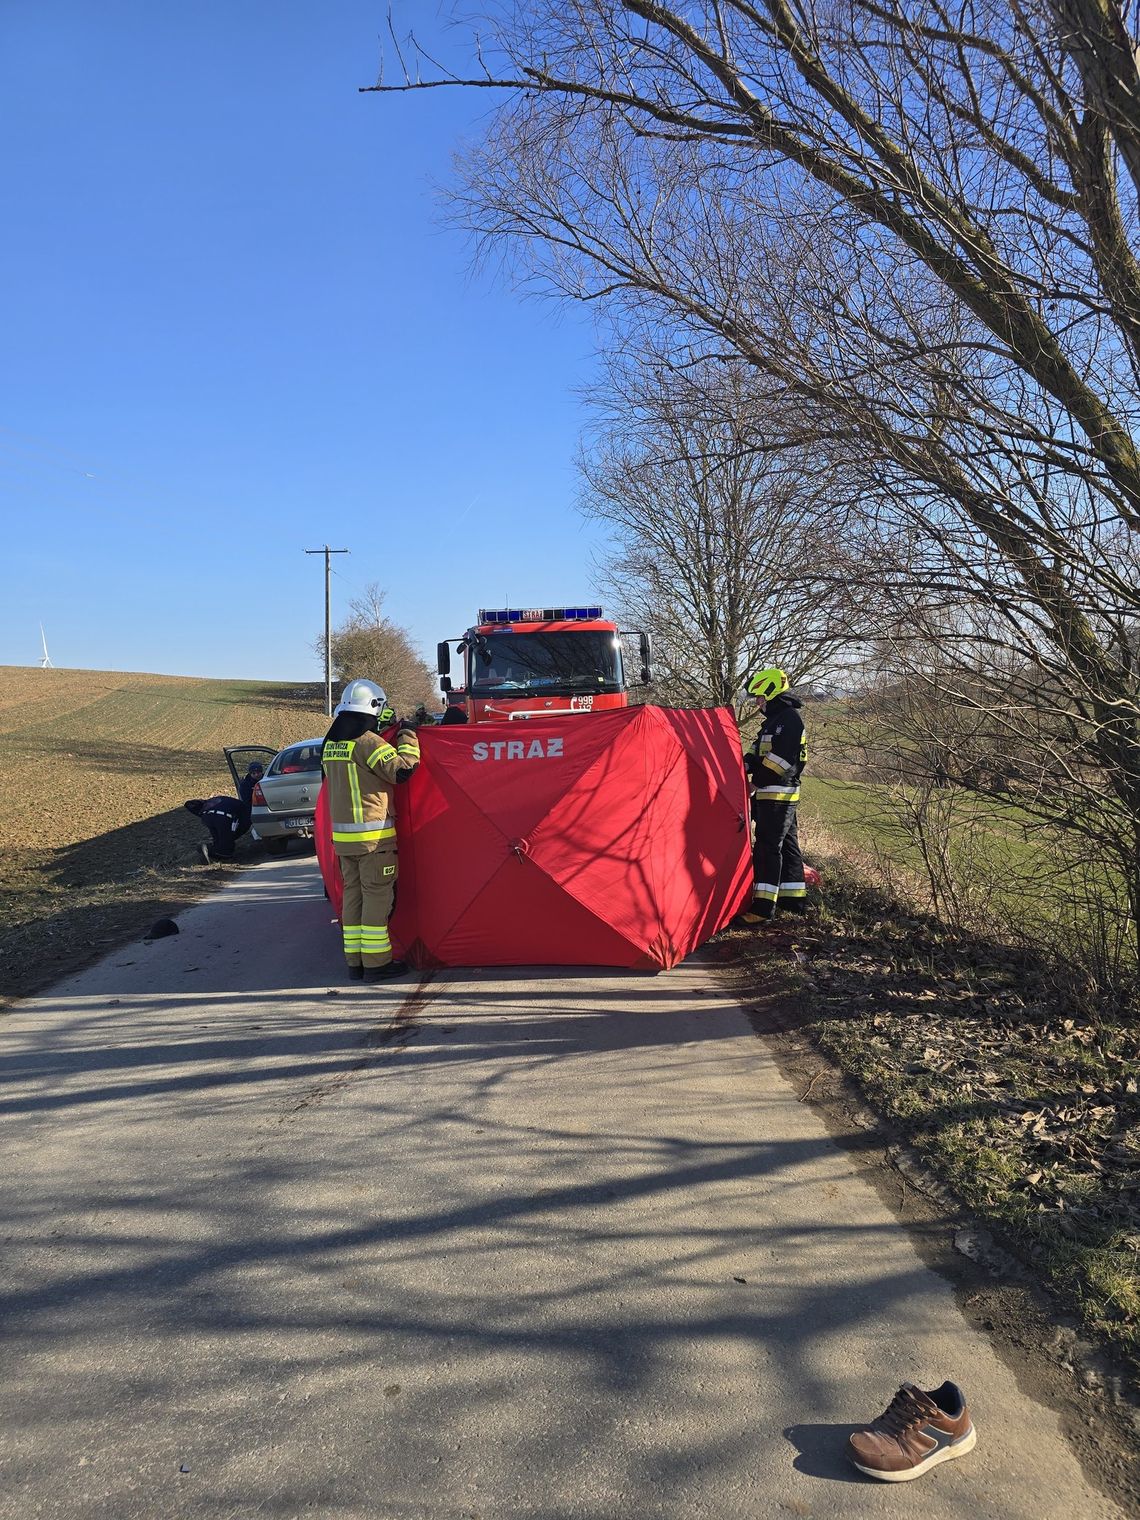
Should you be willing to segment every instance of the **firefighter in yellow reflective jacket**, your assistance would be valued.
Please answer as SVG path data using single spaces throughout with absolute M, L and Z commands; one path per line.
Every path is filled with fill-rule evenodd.
M 344 888 L 342 918 L 344 951 L 351 980 L 379 980 L 404 973 L 407 963 L 393 960 L 388 925 L 394 903 L 397 875 L 395 788 L 409 778 L 421 759 L 414 723 L 406 718 L 397 725 L 395 746 L 377 732 L 394 718 L 383 689 L 371 681 L 358 679 L 347 683 L 322 749 L 322 761 L 327 783 L 333 845 L 341 867 Z
M 798 840 L 796 806 L 800 797 L 800 779 L 808 754 L 799 701 L 788 693 L 789 681 L 784 670 L 769 668 L 752 675 L 745 690 L 763 713 L 763 722 L 753 746 L 744 758 L 752 788 L 752 814 L 754 827 L 752 908 L 744 917 L 751 924 L 773 919 L 778 902 L 781 911 L 802 913 L 807 905 L 803 862 Z

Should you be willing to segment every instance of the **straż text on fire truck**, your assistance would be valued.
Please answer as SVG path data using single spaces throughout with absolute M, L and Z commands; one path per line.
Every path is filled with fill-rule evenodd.
M 563 753 L 563 737 L 554 737 L 543 740 L 536 738 L 529 740 L 478 741 L 473 746 L 472 755 L 475 761 L 497 760 L 513 760 L 562 757 Z

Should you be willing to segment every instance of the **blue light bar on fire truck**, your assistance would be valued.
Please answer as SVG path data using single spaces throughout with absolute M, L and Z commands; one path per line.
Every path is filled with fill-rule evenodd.
M 556 607 L 521 609 L 512 608 L 498 609 L 479 609 L 477 621 L 481 624 L 507 624 L 536 621 L 567 621 L 600 619 L 603 615 L 601 606 L 580 606 L 576 607 Z

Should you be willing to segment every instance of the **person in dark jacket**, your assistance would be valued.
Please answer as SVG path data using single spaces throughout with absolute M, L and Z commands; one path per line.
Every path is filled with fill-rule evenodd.
M 193 799 L 183 803 L 186 810 L 200 819 L 210 833 L 210 844 L 202 843 L 198 849 L 205 864 L 234 858 L 236 839 L 249 829 L 250 808 L 236 798 L 219 795 L 206 799 Z
M 802 913 L 807 905 L 804 867 L 799 845 L 796 809 L 800 796 L 800 779 L 806 762 L 807 747 L 799 700 L 789 694 L 787 673 L 777 668 L 767 668 L 751 676 L 746 690 L 764 716 L 755 742 L 745 757 L 745 767 L 751 784 L 754 833 L 752 907 L 744 916 L 746 923 L 770 922 L 779 906 L 783 912 Z
M 264 768 L 260 762 L 254 761 L 248 766 L 246 774 L 239 783 L 238 798 L 243 810 L 240 825 L 235 835 L 235 839 L 250 831 L 252 824 L 252 811 L 254 804 L 254 791 L 264 775 Z
M 238 795 L 239 801 L 252 810 L 254 789 L 261 780 L 264 774 L 264 768 L 260 762 L 252 761 L 248 767 L 247 772 L 239 784 Z
M 210 843 L 199 845 L 199 851 L 205 864 L 233 858 L 237 839 L 249 832 L 252 822 L 253 791 L 265 772 L 261 762 L 252 761 L 239 785 L 237 799 L 221 795 L 205 799 L 192 799 L 184 803 L 186 810 L 200 819 L 210 832 Z

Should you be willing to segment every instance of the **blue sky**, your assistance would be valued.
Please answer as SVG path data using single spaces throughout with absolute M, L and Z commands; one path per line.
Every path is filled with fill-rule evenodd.
M 0 241 L 0 491 L 7 547 L 0 583 L 0 664 L 35 664 L 42 619 L 56 665 L 289 680 L 321 676 L 311 646 L 323 619 L 321 562 L 301 551 L 326 542 L 353 550 L 334 562 L 334 611 L 372 580 L 388 588 L 388 609 L 432 656 L 436 639 L 459 633 L 481 602 L 575 600 L 588 594 L 596 534 L 575 514 L 573 456 L 583 413 L 576 392 L 593 374 L 594 335 L 587 315 L 517 294 L 499 277 L 473 273 L 465 236 L 442 225 L 434 185 L 449 179 L 452 150 L 477 131 L 489 98 L 445 91 L 391 98 L 356 93 L 374 78 L 385 21 L 384 0 L 205 0 L 188 7 L 122 0 L 12 0 L 0 10 L 0 112 L 6 233 Z M 405 10 L 432 41 L 437 7 L 422 0 Z

